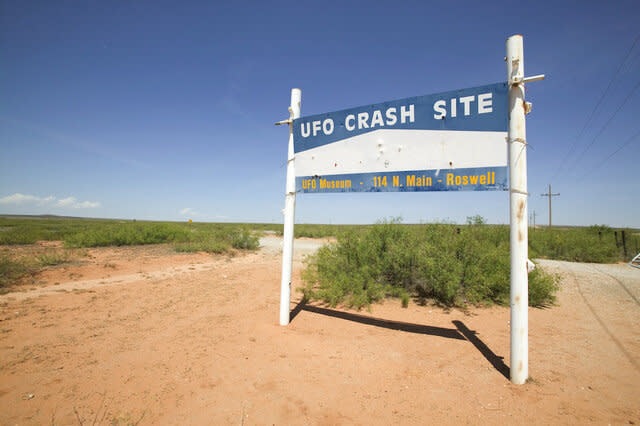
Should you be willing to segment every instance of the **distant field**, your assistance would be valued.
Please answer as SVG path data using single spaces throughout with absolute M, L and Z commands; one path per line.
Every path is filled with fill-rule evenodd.
M 258 247 L 258 238 L 250 231 L 255 230 L 267 230 L 265 226 L 257 225 L 250 226 L 239 224 L 207 223 L 192 223 L 112 220 L 52 218 L 37 219 L 31 218 L 0 218 L 0 245 L 32 244 L 38 241 L 63 241 L 66 248 L 137 245 L 168 243 L 174 243 L 179 251 L 199 250 L 215 252 L 224 252 L 231 248 L 242 249 L 254 249 Z
M 333 306 L 340 303 L 359 308 L 389 297 L 398 297 L 405 306 L 411 297 L 434 300 L 446 306 L 473 304 L 507 304 L 509 299 L 509 227 L 504 225 L 487 225 L 481 216 L 469 217 L 466 225 L 444 224 L 401 224 L 397 219 L 372 225 L 325 225 L 299 224 L 295 226 L 295 236 L 313 238 L 334 237 L 337 243 L 322 248 L 308 260 L 302 290 L 308 299 L 319 299 Z M 256 250 L 259 246 L 259 237 L 265 232 L 282 234 L 283 225 L 275 224 L 166 222 L 45 217 L 0 217 L 0 246 L 5 246 L 0 253 L 0 290 L 5 291 L 14 284 L 36 274 L 44 268 L 72 262 L 82 255 L 78 250 L 95 247 L 170 244 L 176 252 L 230 253 L 236 250 Z M 592 226 L 581 228 L 531 229 L 529 235 L 529 257 L 596 263 L 613 263 L 629 259 L 640 250 L 640 237 L 637 231 L 629 229 L 612 229 L 605 226 Z M 557 278 L 537 269 L 529 278 L 529 301 L 532 306 L 546 306 L 554 302 L 557 285 Z M 61 241 L 63 246 L 20 252 L 6 246 L 25 247 L 39 241 Z
M 172 244 L 176 252 L 193 252 L 226 253 L 236 250 L 256 250 L 259 246 L 259 233 L 255 232 L 269 229 L 260 225 L 249 226 L 238 224 L 192 223 L 84 219 L 72 218 L 13 218 L 2 217 L 0 221 L 0 246 L 15 246 L 32 244 L 38 241 L 62 241 L 64 248 L 51 248 L 44 251 L 28 252 L 19 254 L 12 250 L 5 249 L 0 252 L 0 289 L 9 286 L 27 276 L 32 275 L 44 267 L 67 263 L 74 259 L 69 250 L 93 247 L 142 245 L 167 243 Z
M 45 217 L 13 217 L 0 217 L 0 245 L 32 244 L 37 241 L 63 241 L 68 248 L 173 243 L 178 251 L 196 251 L 225 252 L 231 248 L 242 249 L 257 249 L 257 233 L 268 231 L 282 236 L 283 228 L 282 224 L 248 223 L 206 223 L 166 222 Z M 629 260 L 640 251 L 640 230 L 627 228 L 612 228 L 605 226 L 598 225 L 587 227 L 562 227 L 529 229 L 529 257 L 596 263 L 608 263 Z M 347 225 L 295 224 L 295 236 L 312 238 L 337 237 L 345 233 L 368 231 L 375 225 Z M 491 238 L 508 242 L 509 230 L 507 225 L 484 225 L 482 218 L 469 218 L 481 221 L 481 234 L 492 234 Z M 470 225 L 435 224 L 436 228 L 461 230 Z M 424 224 L 403 224 L 407 229 L 416 231 L 425 228 Z
M 613 263 L 621 261 L 628 261 L 640 252 L 640 230 L 629 228 L 612 228 L 600 225 L 585 227 L 540 227 L 535 229 L 529 228 L 529 257 L 595 263 Z M 331 225 L 295 224 L 295 237 L 321 238 L 326 237 L 337 237 L 345 233 L 354 231 L 359 232 L 370 230 L 375 225 Z M 479 234 L 509 243 L 509 225 L 491 225 L 483 224 L 482 218 L 469 218 L 480 220 L 480 226 Z M 472 225 L 436 224 L 428 224 L 433 229 L 455 229 L 457 233 Z M 409 230 L 418 231 L 426 227 L 426 224 L 402 224 Z M 272 229 L 281 234 L 282 230 L 281 225 L 260 225 L 268 229 Z

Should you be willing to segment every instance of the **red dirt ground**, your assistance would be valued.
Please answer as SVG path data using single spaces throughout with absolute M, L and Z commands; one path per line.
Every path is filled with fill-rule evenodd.
M 508 381 L 509 347 L 509 308 L 475 308 L 468 312 L 411 304 L 403 310 L 398 301 L 388 301 L 361 312 L 292 303 L 294 318 L 288 327 L 278 326 L 280 256 L 272 244 L 259 252 L 231 257 L 202 254 L 175 254 L 166 246 L 87 250 L 80 263 L 49 269 L 18 291 L 0 296 L 0 423 L 5 424 L 386 424 L 467 423 L 589 423 L 636 424 L 640 422 L 640 270 L 624 265 L 597 265 L 544 261 L 540 265 L 563 276 L 557 307 L 530 310 L 530 382 L 518 387 Z M 302 265 L 298 257 L 293 266 L 297 283 Z

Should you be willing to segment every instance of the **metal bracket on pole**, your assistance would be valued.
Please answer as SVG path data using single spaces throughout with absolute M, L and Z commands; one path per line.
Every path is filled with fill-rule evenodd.
M 518 75 L 512 77 L 509 82 L 509 86 L 516 86 L 522 83 L 526 83 L 540 81 L 545 79 L 545 74 L 535 75 L 536 76 L 525 77 Z M 524 102 L 524 110 L 526 116 L 531 112 L 532 108 L 532 103 L 528 102 Z M 520 62 L 519 58 L 512 59 L 512 64 L 516 66 L 520 66 Z M 507 59 L 505 56 L 505 60 Z
M 509 143 L 513 143 L 515 142 L 520 143 L 526 146 L 528 146 L 528 144 L 524 138 L 509 138 L 508 141 Z
M 294 117 L 294 111 L 291 106 L 287 108 L 291 116 L 288 119 L 280 121 L 275 123 L 276 127 L 278 125 L 289 124 L 289 125 L 293 124 L 293 120 L 298 117 Z M 298 89 L 293 89 L 296 90 L 300 90 Z M 298 107 L 299 109 L 299 104 Z
M 539 74 L 541 75 L 537 75 L 523 78 L 522 81 L 522 82 L 526 83 L 540 81 L 545 79 L 545 75 L 543 74 Z
M 516 193 L 524 195 L 528 197 L 530 194 L 529 192 L 521 191 L 517 189 L 510 189 L 510 192 Z

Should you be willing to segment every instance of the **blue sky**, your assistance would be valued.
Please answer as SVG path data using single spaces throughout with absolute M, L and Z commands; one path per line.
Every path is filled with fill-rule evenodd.
M 505 81 L 505 41 L 511 34 L 524 34 L 526 75 L 546 73 L 547 80 L 527 85 L 527 100 L 534 104 L 527 121 L 530 210 L 537 212 L 537 223 L 547 222 L 547 184 L 562 195 L 553 199 L 553 220 L 556 224 L 579 225 L 599 224 L 640 227 L 640 137 L 629 139 L 640 131 L 640 89 L 630 92 L 640 82 L 640 41 L 636 44 L 591 121 L 586 121 L 639 34 L 640 1 L 521 2 L 322 2 L 6 1 L 0 2 L 0 214 L 58 214 L 94 217 L 172 220 L 282 222 L 288 129 L 272 124 L 287 117 L 291 87 L 302 88 L 302 116 L 391 100 Z M 405 222 L 463 221 L 478 213 L 493 223 L 508 223 L 508 192 L 449 192 L 445 193 L 302 194 L 297 197 L 296 223 L 371 223 L 383 217 L 403 216 Z

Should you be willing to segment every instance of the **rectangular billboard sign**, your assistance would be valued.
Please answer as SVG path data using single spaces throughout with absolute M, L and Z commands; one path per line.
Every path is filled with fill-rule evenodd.
M 394 192 L 480 190 L 503 190 L 507 188 L 507 142 L 508 119 L 507 82 L 403 99 L 299 118 L 293 121 L 296 181 L 297 192 L 307 193 L 362 192 Z

